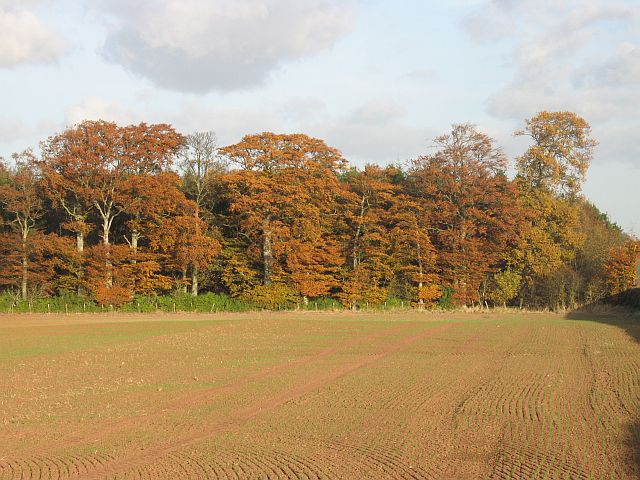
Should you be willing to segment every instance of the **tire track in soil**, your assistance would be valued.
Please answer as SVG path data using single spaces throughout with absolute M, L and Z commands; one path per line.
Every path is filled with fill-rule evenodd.
M 169 479 L 176 478 L 176 466 L 181 466 L 185 478 L 212 478 L 221 479 L 266 478 L 312 480 L 320 480 L 340 477 L 327 466 L 319 465 L 316 460 L 277 450 L 269 450 L 258 448 L 251 448 L 251 450 L 216 451 L 214 458 L 205 458 L 202 452 L 194 452 L 171 454 L 144 469 L 139 470 L 141 474 L 131 473 L 125 474 L 123 478 L 128 479 Z M 168 465 L 166 476 L 157 473 L 159 463 Z M 241 472 L 234 472 L 233 468 L 242 465 Z
M 450 406 L 451 392 L 463 388 L 468 388 L 468 377 L 475 378 L 475 375 L 460 374 L 461 360 L 474 350 L 474 346 L 481 340 L 491 335 L 492 330 L 484 328 L 470 335 L 465 332 L 462 340 L 456 339 L 456 346 L 452 349 L 441 350 L 438 346 L 431 352 L 440 368 L 434 369 L 431 364 L 424 365 L 416 371 L 414 376 L 395 387 L 390 396 L 385 389 L 385 397 L 392 397 L 383 400 L 380 409 L 372 409 L 372 413 L 365 418 L 356 430 L 360 434 L 343 437 L 341 445 L 365 445 L 369 451 L 412 451 L 414 456 L 422 457 L 420 445 L 434 444 L 434 438 L 424 439 L 432 434 L 425 433 L 432 431 L 428 419 L 432 419 Z M 414 478 L 443 479 L 444 465 L 440 462 L 415 458 L 409 468 L 404 469 L 405 473 L 402 478 Z M 481 364 L 463 362 L 467 372 L 476 372 L 484 368 Z M 395 412 L 402 412 L 405 417 L 399 424 Z M 394 432 L 393 436 L 376 433 L 381 432 Z M 453 370 L 457 375 L 450 375 Z
M 408 329 L 412 326 L 409 322 L 365 336 L 356 338 L 337 346 L 325 349 L 313 354 L 296 360 L 267 367 L 259 372 L 244 377 L 221 386 L 212 387 L 181 395 L 153 414 L 145 416 L 144 419 L 132 419 L 128 418 L 106 428 L 71 439 L 66 446 L 83 444 L 92 440 L 98 435 L 102 437 L 106 435 L 137 427 L 141 421 L 149 424 L 155 419 L 163 417 L 169 413 L 205 404 L 213 397 L 231 393 L 246 385 L 268 379 L 270 377 L 296 367 L 303 366 L 332 355 L 336 354 L 370 341 L 404 330 Z
M 226 418 L 204 429 L 192 429 L 172 440 L 122 457 L 111 458 L 96 465 L 93 471 L 83 473 L 80 477 L 89 480 L 104 478 L 119 478 L 119 474 L 143 467 L 166 455 L 219 434 L 239 429 L 245 423 L 262 414 L 267 413 L 290 401 L 308 393 L 403 349 L 423 338 L 455 326 L 461 322 L 452 322 L 425 329 L 417 334 L 406 337 L 372 355 L 364 353 L 357 356 L 355 360 L 335 368 L 319 378 L 296 386 L 267 399 L 256 403 L 249 407 L 239 409 L 228 414 Z M 355 339 L 340 346 L 324 350 L 310 357 L 270 367 L 259 373 L 221 387 L 207 389 L 208 395 L 228 393 L 252 382 L 267 378 L 272 375 L 296 366 L 304 365 L 327 356 L 344 351 L 376 338 L 386 336 L 393 332 L 402 331 L 416 326 L 410 323 Z M 207 397 L 203 391 L 189 397 L 189 402 L 173 406 L 176 410 L 190 407 L 206 402 Z M 129 427 L 135 429 L 139 419 L 120 423 L 116 429 L 109 428 L 106 432 L 125 430 Z M 155 418 L 166 414 L 166 410 L 156 413 Z M 82 440 L 74 439 L 74 443 L 82 443 Z M 150 415 L 143 420 L 149 421 Z M 96 438 L 94 433 L 89 439 Z M 98 435 L 105 433 L 103 429 Z M 37 476 L 31 478 L 43 478 Z
M 53 457 L 37 456 L 26 459 L 9 460 L 5 459 L 0 459 L 0 480 L 21 480 L 27 478 L 50 480 L 64 478 L 82 477 L 91 471 L 101 467 L 106 463 L 112 460 L 112 457 L 100 454 L 92 454 L 85 456 L 74 456 L 57 458 Z
M 640 393 L 638 383 L 640 376 L 637 359 L 627 353 L 630 344 L 627 336 L 621 337 L 617 343 L 612 342 L 611 348 L 602 349 L 602 330 L 595 330 L 580 326 L 580 346 L 579 357 L 588 376 L 587 389 L 584 396 L 584 408 L 580 409 L 581 414 L 577 419 L 582 430 L 582 436 L 587 439 L 582 451 L 592 449 L 598 452 L 597 460 L 593 467 L 595 472 L 607 471 L 614 472 L 621 477 L 629 473 L 622 467 L 627 461 L 618 449 L 612 447 L 620 442 L 620 437 L 625 425 L 633 421 L 638 408 L 637 400 Z
M 593 479 L 590 475 L 572 464 L 565 454 L 559 453 L 555 455 L 532 450 L 528 444 L 512 440 L 508 445 L 502 445 L 498 453 L 495 466 L 488 480 L 515 480 L 520 479 L 525 480 L 538 478 L 545 479 L 554 479 L 588 480 Z
M 426 418 L 432 418 L 434 411 L 442 410 L 449 404 L 451 389 L 457 387 L 466 388 L 467 381 L 461 382 L 460 375 L 451 375 L 446 372 L 458 371 L 460 359 L 473 351 L 476 344 L 482 339 L 490 336 L 492 332 L 488 329 L 483 329 L 470 335 L 465 332 L 462 340 L 455 340 L 456 345 L 450 352 L 449 347 L 444 351 L 437 347 L 428 353 L 438 359 L 442 356 L 443 365 L 439 364 L 438 377 L 432 377 L 433 369 L 431 361 L 423 365 L 401 383 L 390 386 L 385 385 L 385 394 L 378 404 L 374 403 L 367 408 L 372 412 L 361 420 L 357 428 L 353 428 L 357 435 L 348 434 L 333 442 L 333 449 L 348 450 L 352 458 L 368 457 L 361 465 L 376 465 L 378 470 L 351 478 L 377 478 L 370 476 L 383 474 L 393 476 L 393 472 L 402 472 L 400 478 L 437 479 L 443 478 L 443 466 L 439 462 L 412 460 L 392 452 L 415 450 L 416 445 L 424 443 L 422 437 Z M 471 371 L 475 372 L 485 367 L 478 363 L 465 364 Z M 398 424 L 397 411 L 402 411 L 407 418 Z M 420 355 L 424 348 L 409 353 L 413 355 Z M 433 402 L 433 398 L 441 400 L 436 408 Z M 387 465 L 394 465 L 391 471 L 387 470 Z M 389 433 L 380 435 L 380 431 Z M 364 382 L 370 386 L 372 382 Z
M 584 457 L 592 457 L 593 453 L 600 450 L 599 446 L 603 439 L 603 422 L 593 410 L 591 399 L 595 380 L 595 371 L 590 352 L 591 343 L 580 325 L 573 325 L 569 334 L 546 339 L 545 344 L 552 345 L 557 353 L 560 367 L 541 375 L 545 368 L 533 368 L 536 364 L 527 365 L 527 370 L 519 376 L 533 380 L 538 376 L 539 388 L 532 387 L 534 392 L 544 392 L 543 396 L 537 398 L 538 416 L 521 417 L 517 425 L 505 425 L 490 479 L 495 480 L 518 479 L 572 479 L 583 480 L 600 477 L 584 469 L 589 467 L 584 462 Z M 571 431 L 571 437 L 566 434 L 568 424 Z M 489 397 L 492 392 L 486 392 L 485 397 Z
M 361 466 L 368 469 L 377 469 L 379 473 L 385 473 L 389 478 L 396 479 L 427 480 L 435 480 L 440 478 L 437 474 L 423 469 L 423 467 L 409 463 L 403 456 L 393 453 L 391 449 L 384 450 L 381 448 L 355 445 L 344 442 L 336 441 L 331 442 L 321 443 L 326 447 L 341 452 L 348 451 L 353 458 L 354 455 L 362 459 L 360 463 Z
M 220 386 L 212 387 L 181 395 L 153 413 L 142 418 L 126 418 L 111 425 L 97 429 L 79 436 L 72 437 L 64 443 L 64 447 L 81 446 L 109 435 L 138 428 L 141 422 L 151 426 L 152 422 L 173 412 L 206 404 L 212 397 L 231 393 L 253 382 L 258 382 L 297 367 L 306 365 L 371 341 L 406 330 L 412 327 L 412 323 L 406 322 L 368 335 L 355 338 L 339 345 L 324 349 L 316 353 L 288 362 L 267 367 L 258 372 Z M 32 479 L 65 478 L 60 470 L 53 470 L 50 475 L 44 476 L 36 463 L 38 456 L 28 458 L 6 459 L 0 459 L 0 480 L 24 479 L 23 472 L 32 472 L 26 477 Z M 87 462 L 99 469 L 104 461 L 99 457 L 87 456 Z M 69 472 L 67 478 L 79 477 L 89 472 L 90 468 L 76 469 L 76 474 Z M 189 425 L 177 425 L 176 427 L 182 430 L 183 434 L 192 430 Z M 76 462 L 85 463 L 82 457 L 74 457 Z M 52 449 L 39 451 L 40 454 L 51 453 Z M 6 469 L 14 472 L 11 476 L 7 476 Z M 21 469 L 17 466 L 21 464 L 25 464 Z M 60 461 L 65 462 L 64 457 Z

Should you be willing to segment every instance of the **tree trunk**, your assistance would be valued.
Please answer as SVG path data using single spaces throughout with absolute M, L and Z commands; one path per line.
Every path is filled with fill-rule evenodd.
M 28 259 L 27 236 L 29 234 L 25 231 L 22 236 L 22 267 L 21 290 L 21 296 L 22 300 L 27 300 L 28 288 Z
M 77 232 L 76 235 L 77 252 L 81 254 L 83 253 L 84 249 L 84 233 L 82 232 Z
M 187 268 L 185 267 L 183 267 L 182 272 L 182 283 L 181 290 L 183 294 L 186 294 L 187 292 L 187 282 L 188 284 L 187 277 Z
M 271 226 L 268 219 L 264 221 L 263 228 L 263 261 L 264 265 L 263 278 L 263 282 L 265 286 L 271 285 L 271 277 L 274 259 L 273 260 L 272 243 L 272 235 Z
M 103 230 L 102 237 L 103 235 L 103 246 L 105 250 L 105 283 L 107 288 L 111 288 L 113 285 L 113 267 L 110 252 L 110 240 L 109 236 L 113 220 L 117 216 L 119 212 L 114 213 L 114 206 L 113 201 L 108 201 L 103 203 L 97 202 L 94 204 L 99 212 L 103 222 L 102 228 Z
M 352 259 L 352 266 L 354 271 L 358 265 L 359 247 L 359 238 L 361 233 L 364 220 L 364 216 L 366 208 L 366 203 L 367 199 L 364 194 L 361 199 L 360 212 L 358 218 L 358 225 L 355 233 L 353 242 Z
M 424 302 L 421 296 L 423 285 L 423 265 L 421 255 L 421 246 L 418 241 L 417 246 L 419 274 L 418 289 L 418 308 L 423 310 L 424 306 Z
M 131 234 L 131 241 L 130 248 L 131 246 L 132 257 L 131 264 L 136 266 L 137 262 L 137 255 L 138 245 L 140 234 L 135 228 Z M 132 290 L 135 294 L 136 290 L 136 286 L 135 269 L 132 276 Z
M 196 296 L 198 295 L 199 285 L 199 270 L 197 265 L 193 265 L 192 277 L 192 281 L 191 292 L 192 296 Z
M 131 248 L 133 255 L 132 263 L 135 264 L 137 263 L 137 259 L 136 259 L 140 234 L 137 230 L 133 230 L 132 232 L 131 239 Z
M 110 230 L 110 222 L 108 216 L 103 216 L 103 244 L 105 251 L 105 281 L 107 289 L 113 287 L 113 280 L 112 263 L 110 253 L 110 242 L 109 238 Z
M 78 281 L 77 292 L 78 296 L 83 296 L 85 292 L 82 285 L 82 281 L 84 277 L 83 262 L 84 240 L 84 232 L 80 231 L 76 233 L 76 250 L 79 255 L 79 259 L 78 271 L 77 275 Z

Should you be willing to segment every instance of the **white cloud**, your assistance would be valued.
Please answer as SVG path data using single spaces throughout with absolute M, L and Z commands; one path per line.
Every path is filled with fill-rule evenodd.
M 178 108 L 164 109 L 152 105 L 131 107 L 115 102 L 92 96 L 66 110 L 66 124 L 75 124 L 83 120 L 94 120 L 101 119 L 126 124 L 142 122 L 153 123 L 169 123 L 182 133 L 207 130 L 215 131 L 222 145 L 238 142 L 244 135 L 269 131 L 280 133 L 303 133 L 323 139 L 330 145 L 340 149 L 349 160 L 357 164 L 368 162 L 388 163 L 407 160 L 425 151 L 438 132 L 413 127 L 407 123 L 404 109 L 390 101 L 374 100 L 363 104 L 343 114 L 329 113 L 321 100 L 313 97 L 285 99 L 275 105 L 235 106 L 221 106 L 194 99 L 183 101 Z M 304 114 L 312 110 L 313 115 Z
M 222 145 L 238 142 L 245 135 L 267 131 L 280 132 L 285 132 L 285 123 L 277 113 L 259 106 L 254 107 L 230 106 L 216 106 L 194 101 L 187 101 L 182 104 L 180 110 L 172 112 L 163 118 L 184 133 L 196 131 L 211 130 L 215 131 Z
M 402 107 L 390 101 L 376 101 L 367 102 L 344 115 L 327 119 L 320 124 L 310 126 L 309 130 L 326 140 L 329 144 L 338 148 L 345 154 L 346 158 L 357 164 L 369 163 L 373 162 L 385 164 L 399 161 L 403 162 L 424 152 L 436 133 L 409 125 L 406 121 L 406 112 Z
M 391 102 L 381 101 L 371 101 L 360 106 L 354 110 L 350 116 L 350 120 L 355 124 L 372 125 L 387 125 L 393 121 L 406 115 L 406 110 L 399 105 Z
M 0 44 L 0 67 L 11 67 L 25 63 L 49 63 L 55 61 L 66 49 L 65 43 L 61 37 L 48 28 L 32 13 L 26 10 L 16 10 L 8 8 L 3 8 L 0 4 L 0 30 L 2 34 L 2 40 Z
M 583 190 L 588 198 L 592 201 L 614 221 L 630 233 L 640 237 L 640 219 L 638 215 L 637 202 L 633 200 L 638 198 L 638 181 L 640 177 L 640 166 L 624 162 L 613 161 L 605 165 L 594 164 L 591 169 L 592 173 L 588 178 Z
M 422 83 L 429 84 L 435 81 L 439 76 L 436 70 L 432 69 L 417 69 L 409 72 L 401 77 L 399 78 L 413 81 L 417 83 Z
M 327 50 L 352 28 L 352 0 L 341 2 L 333 0 L 168 0 L 161 2 L 150 0 L 100 0 L 97 4 L 112 16 L 104 53 L 109 59 L 165 88 L 200 93 L 215 90 L 230 90 L 246 88 L 264 82 L 270 73 L 284 62 L 298 59 Z
M 279 109 L 279 113 L 286 119 L 299 124 L 305 122 L 314 121 L 319 118 L 325 116 L 327 111 L 325 103 L 319 98 L 311 96 L 297 96 L 285 98 L 282 105 Z
M 66 125 L 76 124 L 86 120 L 101 120 L 112 121 L 121 125 L 143 123 L 168 123 L 182 133 L 211 130 L 216 132 L 218 138 L 223 145 L 237 142 L 246 134 L 257 133 L 264 131 L 283 131 L 283 123 L 280 118 L 271 113 L 267 109 L 255 108 L 213 106 L 201 101 L 185 101 L 177 108 L 165 109 L 153 105 L 147 106 L 126 106 L 120 102 L 108 100 L 98 97 L 90 97 L 77 104 L 66 109 Z
M 21 121 L 17 120 L 0 119 L 0 142 L 7 142 L 7 143 L 16 141 L 28 136 L 29 130 Z
M 571 110 L 584 117 L 592 124 L 595 136 L 602 144 L 596 153 L 596 161 L 615 159 L 604 157 L 615 152 L 619 161 L 640 163 L 640 159 L 631 147 L 632 137 L 624 139 L 618 132 L 630 126 L 640 130 L 640 118 L 636 107 L 640 101 L 640 40 L 637 36 L 640 14 L 633 1 L 615 0 L 568 0 L 564 2 L 549 0 L 494 0 L 486 3 L 464 22 L 469 34 L 478 41 L 501 41 L 503 45 L 511 45 L 507 63 L 513 66 L 513 78 L 487 98 L 486 106 L 489 113 L 497 118 L 514 119 L 520 122 L 541 110 Z
M 132 124 L 150 120 L 143 119 L 144 115 L 132 108 L 126 107 L 116 102 L 109 101 L 96 97 L 88 97 L 78 104 L 66 108 L 65 117 L 68 125 L 72 125 L 77 124 L 85 120 L 102 120 L 115 122 L 121 124 Z
M 640 84 L 640 45 L 627 42 L 619 44 L 617 53 L 599 63 L 595 62 L 576 72 L 574 76 L 574 84 L 579 87 L 587 86 L 596 87 L 617 86 L 621 87 Z

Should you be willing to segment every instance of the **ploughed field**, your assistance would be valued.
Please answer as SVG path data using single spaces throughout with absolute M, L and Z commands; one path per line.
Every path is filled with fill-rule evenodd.
M 178 478 L 261 479 L 447 479 L 640 479 L 640 330 L 637 319 L 602 317 L 568 319 L 553 314 L 433 314 L 405 312 L 395 313 L 156 315 L 0 316 L 0 479 L 174 479 Z

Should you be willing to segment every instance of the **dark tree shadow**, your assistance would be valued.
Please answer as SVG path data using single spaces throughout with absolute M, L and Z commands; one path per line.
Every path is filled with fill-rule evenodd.
M 614 297 L 610 297 L 599 303 L 586 306 L 578 310 L 571 312 L 565 316 L 569 319 L 592 321 L 613 325 L 623 330 L 640 345 L 640 288 L 635 288 Z M 622 451 L 626 453 L 626 463 L 625 468 L 629 473 L 631 478 L 640 478 L 640 412 L 636 412 L 635 418 L 626 427 L 623 438 Z

